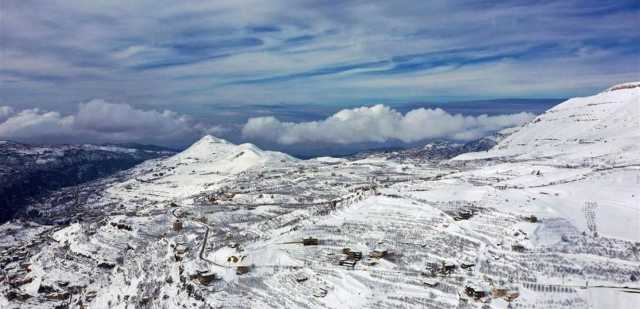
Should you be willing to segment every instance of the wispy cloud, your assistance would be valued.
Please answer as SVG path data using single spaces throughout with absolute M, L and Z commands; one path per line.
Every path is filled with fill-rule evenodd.
M 155 105 L 162 108 L 176 104 L 193 108 L 204 105 L 254 103 L 258 99 L 276 103 L 349 103 L 370 100 L 417 100 L 439 98 L 477 98 L 517 96 L 533 97 L 585 95 L 619 82 L 639 78 L 640 34 L 637 30 L 640 8 L 636 1 L 522 1 L 490 2 L 400 0 L 396 1 L 266 1 L 250 0 L 195 2 L 150 1 L 124 2 L 91 2 L 83 1 L 45 2 L 8 0 L 2 2 L 2 64 L 0 68 L 0 88 L 4 101 L 23 106 L 53 107 L 100 97 L 137 105 Z M 481 74 L 483 70 L 501 73 L 499 77 Z

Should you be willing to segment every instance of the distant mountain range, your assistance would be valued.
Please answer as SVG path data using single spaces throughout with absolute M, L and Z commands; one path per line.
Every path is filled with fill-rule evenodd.
M 423 146 L 418 147 L 404 148 L 397 147 L 393 148 L 377 149 L 361 152 L 344 157 L 351 159 L 360 159 L 372 156 L 382 157 L 386 159 L 415 159 L 429 161 L 439 161 L 449 159 L 464 153 L 473 152 L 480 152 L 487 151 L 496 145 L 500 141 L 514 131 L 514 128 L 508 128 L 482 138 L 464 143 L 460 143 L 444 140 L 439 140 L 431 142 Z

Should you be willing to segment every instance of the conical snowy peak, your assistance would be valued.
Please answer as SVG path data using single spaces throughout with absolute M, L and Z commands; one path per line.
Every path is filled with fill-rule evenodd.
M 192 158 L 203 159 L 214 158 L 223 153 L 230 151 L 231 148 L 237 147 L 237 146 L 223 139 L 218 138 L 211 135 L 206 135 L 193 144 L 188 148 L 182 152 L 176 155 L 176 157 L 181 158 Z
M 252 144 L 248 143 L 237 145 L 227 141 L 210 135 L 206 135 L 187 149 L 169 159 L 177 164 L 188 166 L 195 165 L 200 165 L 217 166 L 216 170 L 223 172 L 228 172 L 232 173 L 244 170 L 253 166 L 259 165 L 278 164 L 284 162 L 291 162 L 297 160 L 283 153 L 269 151 L 265 151 Z
M 150 162 L 145 165 L 141 166 L 144 176 L 140 176 L 136 179 L 144 184 L 146 190 L 151 190 L 149 186 L 153 183 L 153 191 L 162 192 L 162 196 L 169 197 L 185 197 L 209 189 L 211 184 L 236 174 L 258 168 L 267 167 L 281 167 L 295 165 L 299 160 L 283 153 L 263 150 L 252 144 L 245 144 L 237 145 L 222 139 L 210 135 L 206 135 L 184 151 L 164 160 Z
M 226 140 L 222 139 L 209 134 L 205 135 L 197 142 L 193 144 L 207 143 L 212 144 L 212 143 L 223 144 L 229 144 L 231 143 Z

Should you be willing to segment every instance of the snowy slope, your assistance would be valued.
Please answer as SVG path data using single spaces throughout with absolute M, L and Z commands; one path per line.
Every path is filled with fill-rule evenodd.
M 135 178 L 109 189 L 111 193 L 121 196 L 143 196 L 153 200 L 178 199 L 192 195 L 205 190 L 210 189 L 228 178 L 251 169 L 258 169 L 265 166 L 275 167 L 295 164 L 299 160 L 283 153 L 262 150 L 252 144 L 235 145 L 225 140 L 206 135 L 184 151 L 164 160 L 146 162 L 138 167 L 134 173 L 139 175 Z
M 556 164 L 583 165 L 595 166 L 599 165 L 616 166 L 632 164 L 640 162 L 640 81 L 614 86 L 594 96 L 570 99 L 556 106 L 525 125 L 502 141 L 487 153 L 470 153 L 459 156 L 454 160 L 471 160 L 493 158 L 508 158 L 520 160 L 537 159 L 545 159 Z
M 239 145 L 233 144 L 225 140 L 208 135 L 206 135 L 187 149 L 180 153 L 166 160 L 168 164 L 173 163 L 178 164 L 197 163 L 196 165 L 208 171 L 216 171 L 230 173 L 237 173 L 256 166 L 268 164 L 285 163 L 290 163 L 298 160 L 281 152 L 264 151 L 252 144 L 247 143 Z
M 464 308 L 631 308 L 640 301 L 640 199 L 637 188 L 640 169 L 637 147 L 637 82 L 613 87 L 598 95 L 566 101 L 515 132 L 504 132 L 492 151 L 464 155 L 443 164 L 401 156 L 389 157 L 372 155 L 356 160 L 321 158 L 303 161 L 278 153 L 263 151 L 250 144 L 236 145 L 209 135 L 174 157 L 146 162 L 101 186 L 72 189 L 71 209 L 79 215 L 69 225 L 45 226 L 13 222 L 0 227 L 0 262 L 5 275 L 0 277 L 0 307 L 30 308 L 75 307 L 102 308 Z M 65 199 L 54 198 L 50 203 L 58 205 Z
M 6 141 L 0 141 L 0 223 L 19 215 L 24 215 L 26 205 L 35 197 L 43 195 L 50 191 L 64 187 L 78 184 L 108 176 L 122 170 L 128 169 L 145 160 L 172 155 L 173 152 L 158 149 L 154 150 L 145 149 L 142 145 L 119 146 L 111 145 L 35 145 Z
M 637 188 L 638 166 L 640 162 L 640 81 L 613 86 L 594 96 L 570 99 L 549 110 L 507 137 L 488 152 L 463 154 L 451 160 L 452 164 L 463 164 L 470 161 L 479 162 L 482 168 L 471 170 L 461 174 L 478 182 L 490 183 L 493 187 L 503 189 L 499 194 L 509 201 L 505 207 L 519 200 L 518 196 L 536 196 L 536 201 L 529 206 L 543 216 L 556 216 L 564 219 L 579 230 L 587 230 L 585 211 L 586 205 L 597 205 L 595 222 L 601 235 L 636 241 L 640 241 L 640 195 Z M 497 159 L 501 164 L 490 163 Z

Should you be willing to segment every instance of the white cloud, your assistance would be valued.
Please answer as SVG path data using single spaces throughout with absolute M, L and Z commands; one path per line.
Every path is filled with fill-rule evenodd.
M 0 106 L 0 123 L 4 122 L 7 119 L 12 115 L 15 113 L 14 109 L 8 106 Z
M 322 121 L 303 122 L 299 123 L 287 122 L 282 122 L 273 117 L 258 117 L 249 119 L 242 129 L 242 133 L 245 138 L 253 138 L 265 140 L 285 145 L 314 142 L 343 144 L 373 142 L 385 142 L 391 140 L 399 140 L 407 143 L 434 138 L 445 138 L 459 140 L 469 140 L 481 137 L 491 132 L 504 128 L 520 125 L 532 119 L 535 115 L 527 113 L 491 116 L 484 115 L 478 116 L 465 116 L 458 114 L 450 114 L 441 109 L 426 109 L 422 108 L 411 110 L 404 115 L 393 109 L 383 105 L 342 110 Z
M 111 142 L 137 142 L 167 145 L 187 145 L 200 136 L 209 133 L 221 133 L 224 129 L 214 126 L 207 126 L 188 117 L 171 111 L 143 110 L 137 109 L 127 104 L 116 104 L 107 102 L 103 100 L 96 99 L 79 105 L 78 111 L 71 115 L 63 115 L 54 111 L 45 111 L 38 109 L 26 109 L 15 113 L 11 107 L 0 107 L 0 138 L 21 141 L 47 143 L 75 143 L 90 142 L 94 143 Z
M 138 45 L 133 45 L 135 46 L 130 46 L 125 49 L 121 50 L 118 51 L 113 54 L 113 57 L 117 59 L 125 59 L 144 52 L 148 50 L 148 48 L 144 46 Z

